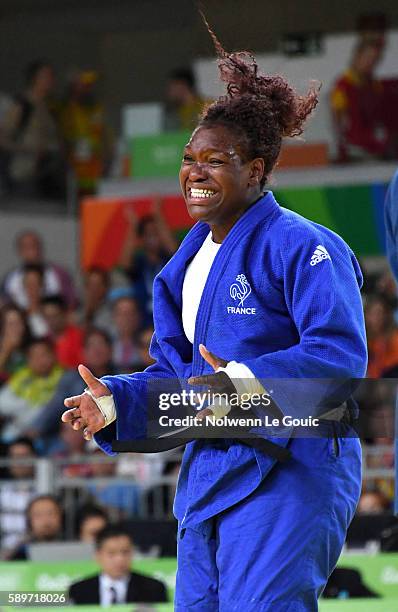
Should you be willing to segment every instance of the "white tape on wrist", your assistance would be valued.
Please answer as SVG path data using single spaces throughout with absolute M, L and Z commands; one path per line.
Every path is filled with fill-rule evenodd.
M 84 393 L 90 396 L 96 404 L 101 413 L 105 421 L 104 428 L 110 424 L 116 420 L 117 416 L 115 403 L 112 395 L 106 395 L 96 398 L 88 388 L 84 389 Z
M 226 367 L 219 367 L 216 372 L 225 372 L 229 377 L 234 385 L 239 396 L 246 395 L 250 396 L 254 394 L 256 395 L 267 394 L 267 392 L 259 381 L 247 366 L 241 363 L 234 361 L 229 361 Z

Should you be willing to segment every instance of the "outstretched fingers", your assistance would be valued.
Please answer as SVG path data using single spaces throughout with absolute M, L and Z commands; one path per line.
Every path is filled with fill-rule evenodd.
M 77 395 L 79 396 L 74 396 L 66 398 L 64 401 L 64 405 L 68 408 L 75 408 L 79 407 L 82 399 L 82 395 Z
M 72 408 L 68 410 L 63 413 L 61 418 L 63 422 L 69 423 L 76 419 L 76 418 L 81 417 L 81 412 L 79 407 L 75 408 Z M 65 405 L 67 405 L 66 402 L 68 400 L 65 400 Z

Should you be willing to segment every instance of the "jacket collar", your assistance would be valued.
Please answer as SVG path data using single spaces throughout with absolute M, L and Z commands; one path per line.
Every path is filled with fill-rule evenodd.
M 209 232 L 208 224 L 199 222 L 194 225 L 185 238 L 177 251 L 157 276 L 154 285 L 154 317 L 155 327 L 159 338 L 171 335 L 184 334 L 181 319 L 182 301 L 182 289 L 186 268 L 188 264 L 200 248 Z M 244 235 L 254 230 L 259 223 L 266 221 L 270 222 L 273 216 L 279 213 L 280 208 L 270 190 L 264 196 L 250 207 L 235 224 L 228 233 L 216 256 L 218 264 L 216 268 L 212 267 L 206 287 L 216 281 L 222 272 L 224 263 L 230 256 L 231 251 L 238 245 Z M 170 316 L 166 317 L 163 302 L 166 295 L 169 306 L 168 316 L 173 312 L 173 333 L 170 332 Z M 208 288 L 204 296 L 210 292 Z
M 276 201 L 272 192 L 268 191 L 241 216 L 228 233 L 221 246 L 220 251 L 229 251 L 242 236 L 253 230 L 259 223 L 271 219 L 280 209 L 279 205 Z M 210 230 L 208 224 L 203 222 L 197 222 L 187 234 L 177 251 L 159 274 L 158 277 L 163 278 L 167 282 L 169 278 L 175 283 L 182 285 L 186 265 L 197 252 L 203 243 Z M 179 288 L 176 287 L 176 296 L 180 293 Z

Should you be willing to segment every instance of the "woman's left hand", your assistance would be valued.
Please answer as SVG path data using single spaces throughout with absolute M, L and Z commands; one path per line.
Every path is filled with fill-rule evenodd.
M 188 383 L 192 385 L 205 386 L 211 391 L 222 394 L 236 393 L 236 389 L 228 375 L 224 372 L 215 372 L 220 367 L 226 367 L 228 363 L 226 360 L 216 356 L 207 349 L 204 345 L 200 344 L 199 347 L 199 351 L 201 355 L 210 366 L 214 369 L 215 373 L 198 376 L 193 376 L 188 379 Z M 202 419 L 213 414 L 210 408 L 205 408 L 197 414 L 197 418 Z

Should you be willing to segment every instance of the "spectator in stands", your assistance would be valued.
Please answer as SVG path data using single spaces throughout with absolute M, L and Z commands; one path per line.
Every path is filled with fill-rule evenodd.
M 322 598 L 344 599 L 361 598 L 377 598 L 382 597 L 377 592 L 369 588 L 364 582 L 360 571 L 354 568 L 340 567 L 336 567 L 329 578 L 324 590 L 322 594 Z
M 107 299 L 110 283 L 108 272 L 101 268 L 95 267 L 88 270 L 84 276 L 83 299 L 83 303 L 79 313 L 79 321 L 81 325 L 87 326 L 91 326 L 104 329 L 106 331 L 110 330 L 112 320 L 111 315 L 111 309 Z
M 55 295 L 62 295 L 70 307 L 74 307 L 76 303 L 76 297 L 73 282 L 68 272 L 60 266 L 46 261 L 43 244 L 40 235 L 32 230 L 24 230 L 16 236 L 15 244 L 17 255 L 20 261 L 19 265 L 8 273 L 3 282 L 2 290 L 6 298 L 20 307 L 26 309 L 28 305 L 28 300 L 23 283 L 24 270 L 26 265 L 37 265 L 42 266 L 44 273 L 44 296 Z
M 61 378 L 57 387 L 56 391 L 49 401 L 35 417 L 34 422 L 31 426 L 29 432 L 29 436 L 33 438 L 50 438 L 50 440 L 58 433 L 60 425 L 60 418 L 64 410 L 64 399 L 66 393 L 79 394 L 83 392 L 85 385 L 77 371 L 67 371 Z M 115 371 L 112 361 L 112 343 L 111 339 L 105 331 L 93 328 L 86 333 L 84 340 L 83 361 L 100 379 L 104 375 L 109 371 Z M 60 451 L 59 447 L 55 447 L 54 452 Z
M 136 483 L 122 479 L 116 476 L 117 461 L 105 457 L 99 448 L 95 447 L 92 453 L 94 459 L 91 463 L 91 467 L 92 477 L 99 480 L 87 485 L 87 489 L 92 496 L 95 502 L 108 508 L 110 512 L 113 511 L 113 516 L 123 519 L 134 515 L 138 512 L 140 497 L 140 490 Z
M 116 368 L 120 372 L 130 372 L 140 363 L 140 357 L 138 345 L 138 335 L 141 323 L 141 315 L 137 301 L 132 297 L 120 297 L 114 301 L 112 313 L 114 330 L 113 351 L 113 362 Z
M 63 513 L 62 508 L 58 500 L 53 495 L 40 495 L 31 500 L 26 510 L 26 519 L 28 530 L 27 539 L 17 547 L 8 558 L 8 560 L 25 560 L 29 559 L 29 545 L 35 543 L 41 543 L 62 541 L 63 517 Z
M 49 332 L 49 336 L 54 343 L 58 362 L 65 368 L 76 368 L 83 360 L 83 330 L 77 326 L 70 323 L 68 308 L 64 299 L 60 295 L 47 297 L 42 300 L 42 310 Z
M 42 302 L 44 290 L 44 268 L 40 265 L 32 264 L 28 264 L 24 267 L 23 276 L 23 285 L 27 300 L 27 304 L 26 311 L 29 324 L 33 336 L 39 338 L 48 334 L 48 325 L 43 315 L 42 306 Z
M 79 513 L 79 525 L 78 530 L 79 540 L 83 542 L 91 543 L 95 542 L 99 532 L 103 530 L 109 524 L 109 518 L 107 512 L 102 507 L 91 505 L 82 508 Z
M 119 264 L 133 285 L 135 294 L 144 315 L 144 324 L 152 325 L 152 287 L 155 276 L 164 266 L 177 249 L 177 243 L 164 219 L 161 208 L 162 204 L 160 198 L 155 198 L 153 202 L 152 214 L 138 220 L 133 210 L 129 208 L 126 216 L 129 224 L 127 235 L 123 248 Z
M 372 296 L 367 302 L 365 306 L 365 318 L 368 342 L 368 353 L 369 355 L 367 376 L 371 378 L 378 378 L 389 375 L 389 371 L 398 366 L 398 329 L 394 322 L 392 308 L 381 298 L 377 296 Z
M 43 338 L 34 340 L 30 343 L 26 351 L 27 359 L 27 365 L 18 369 L 0 391 L 0 415 L 6 422 L 2 434 L 3 440 L 10 441 L 20 435 L 31 426 L 41 407 L 49 401 L 55 392 L 63 373 L 63 369 L 57 364 L 53 344 L 47 339 Z
M 130 533 L 121 526 L 114 525 L 106 527 L 97 535 L 96 544 L 96 561 L 102 570 L 100 574 L 72 584 L 69 590 L 69 597 L 73 604 L 95 604 L 103 606 L 134 602 L 146 603 L 167 602 L 168 598 L 166 588 L 162 582 L 135 572 L 130 571 L 133 558 L 133 542 Z
M 69 90 L 61 115 L 61 129 L 66 148 L 69 163 L 74 171 L 80 194 L 90 194 L 95 192 L 99 178 L 103 176 L 110 164 L 112 155 L 111 136 L 105 120 L 105 110 L 103 104 L 99 101 L 96 89 L 98 74 L 93 70 L 78 71 L 72 78 Z
M 63 476 L 74 478 L 82 478 L 90 476 L 92 472 L 91 468 L 84 456 L 86 453 L 86 442 L 77 436 L 77 432 L 71 428 L 67 429 L 62 423 L 57 438 L 52 440 L 54 446 L 51 450 L 51 456 L 58 460 L 66 460 L 59 465 Z
M 397 306 L 397 289 L 396 284 L 392 275 L 389 270 L 378 276 L 375 285 L 375 293 L 383 299 L 394 311 L 394 316 L 396 316 Z
M 26 70 L 26 90 L 21 94 L 17 96 L 2 122 L 0 132 L 0 145 L 4 155 L 8 155 L 8 163 L 3 163 L 3 170 L 6 175 L 4 181 L 10 190 L 24 195 L 55 198 L 63 197 L 65 192 L 65 168 L 61 151 L 61 144 L 55 118 L 49 103 L 49 98 L 54 88 L 54 72 L 52 67 L 47 61 L 40 60 L 30 63 Z
M 154 362 L 154 359 L 150 356 L 149 351 L 150 344 L 154 331 L 153 327 L 147 327 L 140 332 L 138 336 L 138 342 L 140 359 L 140 363 L 137 369 L 139 371 L 143 370 Z
M 393 143 L 387 129 L 383 112 L 383 85 L 375 76 L 375 70 L 382 57 L 383 47 L 379 40 L 365 39 L 359 42 L 354 50 L 351 64 L 348 70 L 340 76 L 334 86 L 331 96 L 331 105 L 336 133 L 338 148 L 338 161 L 342 162 L 357 158 L 388 158 L 394 153 Z
M 1 547 L 3 551 L 10 551 L 20 542 L 26 531 L 26 508 L 31 500 L 35 495 L 34 468 L 33 464 L 27 465 L 10 464 L 9 469 L 9 479 L 2 483 L 0 490 L 0 521 Z M 14 460 L 26 460 L 33 459 L 37 456 L 32 441 L 27 438 L 17 438 L 8 448 L 7 458 Z
M 15 371 L 26 363 L 25 354 L 25 350 L 31 338 L 30 329 L 25 314 L 22 309 L 14 305 L 10 304 L 4 306 L 0 311 L 0 384 L 6 381 Z
M 380 491 L 376 490 L 371 490 L 367 491 L 364 491 L 361 495 L 358 506 L 357 511 L 358 514 L 377 514 L 382 513 L 388 510 L 390 505 L 389 501 L 385 497 Z
M 172 71 L 169 75 L 166 90 L 166 99 L 164 113 L 164 129 L 168 131 L 187 130 L 192 130 L 196 125 L 205 102 L 197 93 L 195 78 L 191 68 L 181 68 Z

